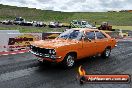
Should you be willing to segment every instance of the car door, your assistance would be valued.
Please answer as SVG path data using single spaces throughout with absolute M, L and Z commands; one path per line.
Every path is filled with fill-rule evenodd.
M 95 31 L 95 35 L 96 35 L 95 41 L 97 46 L 96 47 L 97 53 L 102 53 L 105 49 L 107 47 L 108 39 L 101 31 Z
M 88 31 L 90 32 L 85 32 L 85 38 L 83 40 L 83 49 L 82 54 L 83 52 L 84 57 L 87 57 L 95 55 L 96 51 L 96 46 L 95 39 L 95 35 L 94 31 Z

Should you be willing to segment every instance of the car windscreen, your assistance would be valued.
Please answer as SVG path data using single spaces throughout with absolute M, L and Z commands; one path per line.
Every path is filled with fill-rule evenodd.
M 76 30 L 70 29 L 66 31 L 59 35 L 58 38 L 70 39 L 74 39 L 79 40 L 82 38 L 82 33 L 78 30 Z
M 87 23 L 86 22 L 82 22 L 82 25 L 86 25 Z

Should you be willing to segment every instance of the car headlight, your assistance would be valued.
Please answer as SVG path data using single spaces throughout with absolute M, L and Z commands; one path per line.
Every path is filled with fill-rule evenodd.
M 28 47 L 31 49 L 34 47 L 31 45 Z
M 49 53 L 52 54 L 56 54 L 56 52 L 53 48 L 53 50 L 49 50 Z

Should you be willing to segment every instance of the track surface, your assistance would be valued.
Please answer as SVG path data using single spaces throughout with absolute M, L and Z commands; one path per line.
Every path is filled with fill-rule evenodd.
M 101 57 L 91 58 L 87 58 L 78 62 L 76 62 L 76 66 L 74 68 L 65 70 L 58 65 L 53 64 L 49 66 L 39 66 L 35 56 L 31 55 L 33 54 L 28 53 L 13 55 L 4 56 L 0 56 L 0 88 L 132 88 L 132 82 L 129 84 L 116 84 L 118 83 L 112 84 L 87 84 L 81 85 L 77 82 L 76 77 L 78 71 L 78 67 L 81 65 L 83 66 L 87 73 L 88 74 L 130 74 L 132 77 L 132 41 L 120 41 L 117 47 L 113 49 L 111 55 L 109 59 L 102 59 Z

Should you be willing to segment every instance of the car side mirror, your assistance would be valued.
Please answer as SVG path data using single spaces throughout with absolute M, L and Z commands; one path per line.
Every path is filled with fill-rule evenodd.
M 88 38 L 88 41 L 91 42 L 92 40 Z
M 87 38 L 83 36 L 82 39 L 83 40 L 85 41 L 86 39 Z
M 91 42 L 92 40 L 88 38 L 84 37 L 81 38 L 85 41 L 87 41 Z

